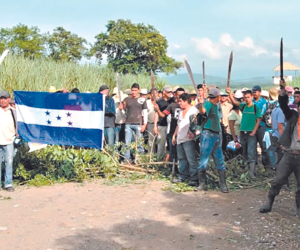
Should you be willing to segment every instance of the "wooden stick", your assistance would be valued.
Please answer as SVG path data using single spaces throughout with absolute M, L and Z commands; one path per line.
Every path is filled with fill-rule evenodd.
M 131 166 L 120 164 L 119 165 L 119 166 L 127 169 L 131 169 L 140 171 L 145 172 L 150 172 L 155 173 L 158 171 L 154 170 L 148 170 L 143 168 Z
M 145 163 L 137 164 L 136 166 L 151 165 L 159 165 L 174 164 L 171 162 L 148 162 L 150 163 Z M 180 165 L 177 163 L 175 163 L 175 165 Z
M 218 178 L 216 175 L 209 171 L 206 171 L 206 173 L 215 179 L 219 179 Z

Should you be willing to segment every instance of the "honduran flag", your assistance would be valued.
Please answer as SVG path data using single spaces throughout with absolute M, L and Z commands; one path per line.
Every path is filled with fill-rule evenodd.
M 66 94 L 62 93 L 33 92 L 21 91 L 15 91 L 14 94 L 17 112 L 17 126 L 19 135 L 26 141 L 31 142 L 46 144 L 67 145 L 102 149 L 103 144 L 104 128 L 105 98 L 102 94 L 86 93 L 70 93 Z

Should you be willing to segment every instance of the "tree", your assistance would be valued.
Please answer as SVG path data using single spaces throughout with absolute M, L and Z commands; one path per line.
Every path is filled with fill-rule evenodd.
M 108 65 L 112 67 L 115 71 L 125 73 L 131 73 L 136 74 L 142 72 L 150 72 L 151 68 L 155 72 L 176 73 L 176 70 L 184 66 L 183 64 L 168 56 L 167 53 L 168 44 L 166 38 L 161 35 L 152 25 L 138 24 L 134 24 L 129 20 L 120 20 L 114 21 L 110 20 L 106 26 L 107 30 L 105 33 L 101 33 L 96 36 L 96 41 L 91 50 L 91 54 L 96 56 L 99 62 L 103 59 L 103 55 L 107 54 Z
M 87 49 L 84 45 L 88 42 L 83 38 L 66 30 L 62 27 L 58 27 L 54 29 L 52 34 L 48 33 L 46 43 L 48 47 L 49 55 L 53 60 L 59 61 L 57 60 L 71 61 L 75 62 L 81 60 L 83 56 L 87 55 Z
M 10 49 L 11 53 L 18 55 L 22 55 L 29 58 L 33 59 L 42 56 L 45 50 L 44 43 L 44 35 L 40 34 L 40 30 L 36 26 L 29 27 L 23 24 L 19 24 L 11 28 L 1 28 L 0 33 L 0 54 L 5 49 Z

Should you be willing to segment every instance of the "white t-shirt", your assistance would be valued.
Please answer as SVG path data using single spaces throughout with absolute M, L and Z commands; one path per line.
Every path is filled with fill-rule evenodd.
M 188 138 L 188 134 L 190 123 L 190 119 L 189 119 L 191 115 L 198 114 L 199 111 L 193 105 L 188 111 L 183 119 L 182 113 L 183 111 L 181 110 L 179 114 L 178 123 L 177 142 L 177 144 L 180 144 L 191 140 L 193 140 Z

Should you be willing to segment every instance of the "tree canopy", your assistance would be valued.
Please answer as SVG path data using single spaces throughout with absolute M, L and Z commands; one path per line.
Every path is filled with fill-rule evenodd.
M 149 73 L 152 69 L 155 73 L 162 72 L 167 74 L 174 73 L 184 65 L 167 55 L 168 43 L 165 37 L 164 38 L 154 26 L 141 23 L 134 24 L 129 20 L 121 20 L 109 21 L 106 26 L 107 31 L 96 35 L 96 41 L 88 50 L 86 39 L 66 30 L 62 27 L 55 28 L 52 33 L 42 34 L 37 26 L 30 27 L 23 24 L 19 24 L 10 28 L 0 28 L 0 54 L 6 49 L 10 49 L 10 53 L 26 57 L 32 59 L 43 57 L 50 58 L 56 61 L 67 61 L 78 62 L 84 57 L 89 59 L 91 56 L 95 56 L 100 64 L 107 55 L 108 66 L 115 71 L 125 74 L 130 73 L 134 74 L 143 73 Z
M 56 27 L 51 35 L 48 33 L 47 37 L 46 42 L 49 52 L 49 57 L 57 61 L 59 60 L 70 61 L 80 61 L 83 56 L 88 56 L 88 49 L 84 46 L 88 42 L 83 38 L 77 35 L 66 30 L 62 27 Z
M 0 33 L 0 52 L 7 48 L 10 49 L 11 53 L 18 55 L 22 55 L 29 58 L 33 59 L 42 56 L 45 50 L 44 42 L 45 42 L 44 35 L 40 34 L 40 30 L 36 26 L 30 27 L 23 24 L 19 24 L 11 28 L 1 28 Z
M 95 37 L 96 41 L 91 51 L 91 54 L 95 55 L 99 62 L 103 59 L 103 55 L 106 54 L 109 66 L 111 66 L 115 71 L 125 73 L 132 73 L 136 74 L 142 72 L 150 72 L 152 69 L 154 72 L 175 73 L 177 69 L 183 67 L 183 64 L 168 56 L 167 53 L 168 44 L 166 38 L 162 36 L 154 26 L 142 24 L 141 23 L 135 24 L 128 20 L 120 20 L 114 21 L 110 20 L 106 26 L 108 31 L 99 34 Z

